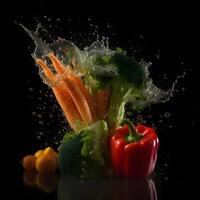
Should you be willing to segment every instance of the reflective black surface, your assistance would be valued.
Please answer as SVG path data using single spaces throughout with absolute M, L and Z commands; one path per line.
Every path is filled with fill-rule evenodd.
M 86 180 L 69 179 L 60 177 L 58 174 L 49 174 L 43 175 L 35 173 L 26 173 L 17 181 L 16 189 L 14 193 L 16 198 L 25 199 L 41 199 L 70 200 L 82 199 L 91 200 L 95 199 L 116 200 L 120 199 L 129 200 L 133 199 L 140 200 L 146 200 L 169 199 L 190 199 L 195 198 L 198 191 L 198 181 L 193 180 L 179 179 L 164 179 L 162 180 L 158 177 L 154 176 L 146 180 L 115 179 L 117 178 L 110 179 Z
M 96 179 L 90 180 L 82 180 L 67 178 L 60 177 L 56 174 L 38 174 L 34 172 L 25 172 L 23 175 L 23 180 L 26 190 L 32 189 L 32 193 L 37 192 L 35 191 L 40 191 L 42 197 L 42 193 L 44 193 L 48 196 L 49 194 L 53 195 L 57 193 L 57 200 L 76 199 L 97 199 L 101 200 L 106 199 L 125 199 L 125 200 L 133 198 L 143 200 L 157 200 L 157 193 L 155 185 L 154 180 L 150 178 L 145 180 L 113 179 L 103 179 L 94 180 Z

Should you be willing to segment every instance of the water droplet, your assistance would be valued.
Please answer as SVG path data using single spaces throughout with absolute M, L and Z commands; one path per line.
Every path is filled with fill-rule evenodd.
M 107 28 L 111 28 L 111 25 L 109 24 L 107 24 Z
M 32 112 L 32 115 L 35 116 L 36 116 L 37 113 L 36 112 Z
M 185 88 L 183 87 L 180 89 L 183 91 L 185 91 Z
M 42 118 L 42 115 L 40 114 L 36 115 L 39 117 L 37 118 Z
M 37 122 L 42 125 L 44 124 L 44 122 L 40 120 L 40 121 Z
M 37 133 L 40 135 L 44 135 L 44 132 L 39 131 L 41 132 Z
M 163 115 L 167 118 L 170 117 L 170 113 L 168 112 L 167 112 Z
M 160 59 L 160 51 L 157 51 L 156 56 L 157 59 Z
M 29 91 L 32 92 L 35 90 L 33 88 L 29 88 Z
M 82 166 L 81 171 L 84 172 L 85 170 L 84 166 L 83 168 Z

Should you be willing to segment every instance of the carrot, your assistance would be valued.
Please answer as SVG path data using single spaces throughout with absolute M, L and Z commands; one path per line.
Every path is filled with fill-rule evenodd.
M 64 78 L 67 80 L 65 80 L 68 90 L 72 97 L 80 113 L 80 114 L 86 123 L 91 123 L 95 117 L 94 107 L 92 104 L 92 99 L 87 88 L 86 88 L 81 79 L 77 76 L 69 75 L 67 76 L 71 78 Z M 49 56 L 52 62 L 54 67 L 58 73 L 59 74 L 63 74 L 65 70 L 65 69 L 62 64 L 56 56 L 52 53 L 50 53 Z M 83 110 L 83 105 L 86 108 L 84 109 Z M 76 65 L 76 64 L 74 60 L 74 65 Z M 82 99 L 83 101 L 80 100 Z
M 95 114 L 96 114 L 94 106 L 92 102 L 92 98 L 91 95 L 90 95 L 88 90 L 85 86 L 80 78 L 81 77 L 75 76 L 70 76 L 73 80 L 74 84 L 76 84 L 79 89 L 82 93 L 82 94 L 86 100 L 90 109 L 92 116 L 93 120 L 97 119 L 96 118 Z M 54 67 L 59 74 L 63 74 L 65 71 L 66 70 L 62 64 L 56 56 L 52 53 L 50 53 L 49 56 L 52 62 Z M 90 120 L 86 119 L 86 122 L 90 122 Z M 76 65 L 75 61 L 73 60 L 74 61 L 74 65 Z M 73 91 L 70 92 L 73 93 Z
M 62 82 L 60 82 L 56 85 L 51 87 L 55 95 L 57 100 L 61 107 L 71 127 L 75 130 L 77 130 L 78 129 L 77 124 L 77 122 L 83 123 L 81 122 L 83 121 L 77 109 L 75 104 L 70 95 L 64 83 Z M 56 78 L 54 75 L 45 63 L 41 59 L 37 59 L 36 62 L 39 66 L 40 65 L 48 79 L 53 82 L 56 82 Z
M 64 67 L 57 57 L 52 53 L 51 53 L 48 55 L 52 62 L 55 69 L 56 69 L 57 73 L 62 74 L 64 73 L 65 69 Z
M 71 109 L 66 107 L 65 99 L 69 102 L 69 97 L 70 95 L 72 100 L 70 103 L 71 106 L 67 106 L 70 107 L 72 106 L 73 110 L 76 106 L 78 112 L 73 112 L 71 113 L 76 114 L 76 117 L 80 118 L 86 123 L 92 123 L 95 119 L 95 114 L 94 105 L 92 105 L 92 98 L 89 93 L 89 92 L 85 86 L 80 78 L 69 73 L 59 83 L 61 83 L 59 88 L 57 87 L 52 87 L 53 90 L 56 97 L 68 120 L 73 127 L 73 119 L 69 116 L 71 116 L 69 110 Z M 49 56 L 52 62 L 54 67 L 58 74 L 62 74 L 64 73 L 66 69 L 64 68 L 62 64 L 53 53 L 50 53 Z M 47 77 L 49 77 L 52 81 L 56 79 L 56 77 L 50 70 L 42 60 L 39 60 L 38 63 L 43 69 Z
M 77 84 L 77 83 L 72 76 L 66 76 L 64 80 L 66 87 L 74 102 L 82 118 L 85 123 L 92 123 L 93 121 L 93 119 L 91 111 L 87 101 L 82 92 L 80 88 Z
M 91 95 L 90 95 L 88 90 L 85 86 L 80 78 L 81 77 L 75 76 L 74 76 L 70 78 L 74 79 L 82 92 L 82 93 L 86 99 L 89 105 L 91 110 L 94 111 L 93 107 L 95 107 L 92 104 L 92 99 Z M 64 67 L 57 57 L 52 53 L 50 53 L 49 56 L 52 62 L 54 67 L 59 74 L 63 74 L 66 69 Z M 76 66 L 76 64 L 75 60 L 71 60 L 73 61 L 73 65 Z M 94 113 L 96 112 L 91 112 Z
M 36 59 L 36 63 L 40 66 L 45 74 L 49 80 L 50 81 L 54 83 L 56 82 L 56 77 L 54 75 L 43 60 L 39 59 Z
M 70 125 L 74 130 L 78 131 L 79 127 L 77 127 L 83 123 L 83 121 L 76 106 L 69 93 L 66 89 L 64 89 L 61 87 L 53 87 L 52 89 L 57 100 L 63 111 L 66 118 Z
M 96 107 L 98 118 L 103 119 L 101 118 L 105 119 L 108 111 L 109 101 L 110 94 L 110 90 L 98 90 L 95 95 Z
M 96 121 L 96 110 L 94 102 L 90 93 L 89 92 L 89 91 L 85 86 L 83 83 L 83 82 L 80 77 L 76 76 L 72 76 L 72 80 L 73 78 L 74 80 L 75 81 L 77 86 L 79 87 L 82 92 L 83 95 L 87 101 L 93 118 L 93 121 Z

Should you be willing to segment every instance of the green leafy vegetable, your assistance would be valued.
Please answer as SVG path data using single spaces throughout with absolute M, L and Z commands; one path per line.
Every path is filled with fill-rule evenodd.
M 77 164 L 81 162 L 81 157 L 80 153 L 81 147 L 81 135 L 75 135 L 77 134 L 72 135 L 71 133 L 69 134 L 67 134 L 67 139 L 63 141 L 60 147 L 59 148 L 59 164 L 60 170 L 62 175 L 79 175 L 81 172 L 81 165 Z
M 61 173 L 64 175 L 77 175 L 82 173 L 81 169 L 83 168 L 82 164 L 83 160 L 89 170 L 88 166 L 95 166 L 92 171 L 92 174 L 98 173 L 102 166 L 105 166 L 105 158 L 107 158 L 107 138 L 108 132 L 107 123 L 103 120 L 99 120 L 90 126 L 85 128 L 80 131 L 80 133 L 76 133 L 72 131 L 65 135 L 59 148 L 59 162 Z M 91 175 L 90 171 L 86 173 Z
M 83 138 L 82 140 L 84 143 L 82 148 L 81 151 L 82 156 L 89 157 L 91 157 L 91 159 L 96 161 L 97 162 L 101 165 L 104 165 L 105 163 L 103 156 L 107 153 L 107 142 L 108 130 L 107 123 L 103 120 L 99 120 L 93 124 L 86 130 L 82 132 L 82 136 Z

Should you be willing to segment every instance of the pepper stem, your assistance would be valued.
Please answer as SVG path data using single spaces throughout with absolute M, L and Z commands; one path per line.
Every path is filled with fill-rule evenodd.
M 131 121 L 127 119 L 123 119 L 120 124 L 120 125 L 124 126 L 122 125 L 127 125 L 128 127 L 129 133 L 125 138 L 128 143 L 136 142 L 140 140 L 143 136 L 138 134 L 135 127 L 131 122 Z

